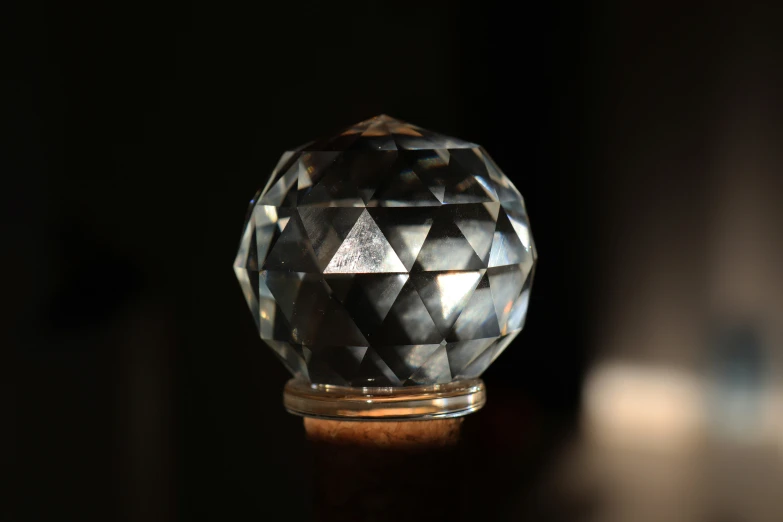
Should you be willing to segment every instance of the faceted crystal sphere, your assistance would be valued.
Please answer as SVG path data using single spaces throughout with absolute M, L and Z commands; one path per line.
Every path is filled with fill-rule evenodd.
M 283 154 L 264 188 L 252 199 L 234 268 L 262 338 L 293 374 L 314 383 L 356 386 L 400 386 L 441 383 L 479 376 L 519 333 L 525 321 L 536 256 L 524 203 L 519 192 L 480 146 L 438 134 L 383 115 L 356 124 L 333 137 L 318 140 Z

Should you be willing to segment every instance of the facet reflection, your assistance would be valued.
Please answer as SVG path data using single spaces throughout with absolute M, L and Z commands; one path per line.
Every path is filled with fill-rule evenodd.
M 524 326 L 536 253 L 522 196 L 479 145 L 440 135 L 383 115 L 356 124 L 335 135 L 285 153 L 251 207 L 233 267 L 261 336 L 293 374 L 317 383 L 357 386 L 399 386 L 440 383 L 479 376 L 508 345 Z

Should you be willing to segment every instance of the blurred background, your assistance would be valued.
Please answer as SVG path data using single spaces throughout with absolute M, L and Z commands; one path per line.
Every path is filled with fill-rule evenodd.
M 6 413 L 0 432 L 0 455 L 12 487 L 2 520 L 200 521 L 309 519 L 309 469 L 300 420 L 283 412 L 280 397 L 287 373 L 258 339 L 231 267 L 248 202 L 284 150 L 381 112 L 484 145 L 525 196 L 540 257 L 526 329 L 484 377 L 491 397 L 486 409 L 468 418 L 464 478 L 471 494 L 451 498 L 480 520 L 635 522 L 780 522 L 783 518 L 783 101 L 783 9 L 749 2 L 675 5 L 621 2 L 507 4 L 503 2 L 259 2 L 236 5 L 208 2 L 47 3 L 35 0 L 4 5 L 6 110 L 3 118 L 13 131 L 3 154 L 4 327 L 0 330 L 0 404 Z

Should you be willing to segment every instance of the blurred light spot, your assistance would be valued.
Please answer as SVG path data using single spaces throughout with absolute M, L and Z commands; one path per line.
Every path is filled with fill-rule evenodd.
M 599 443 L 613 446 L 654 448 L 668 450 L 679 450 L 689 447 L 696 442 L 703 422 L 703 393 L 697 379 L 681 370 L 615 362 L 600 364 L 589 373 L 585 386 L 585 419 L 589 435 Z

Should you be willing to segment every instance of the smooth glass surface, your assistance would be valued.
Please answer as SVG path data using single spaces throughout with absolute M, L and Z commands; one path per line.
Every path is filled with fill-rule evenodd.
M 486 401 L 486 394 L 484 384 L 479 378 L 438 385 L 415 386 L 407 387 L 373 387 L 355 388 L 331 385 L 311 384 L 299 379 L 292 379 L 287 384 L 284 391 L 284 405 L 289 412 L 298 415 L 330 419 L 353 420 L 424 420 L 428 419 L 457 417 L 469 414 L 483 407 Z

